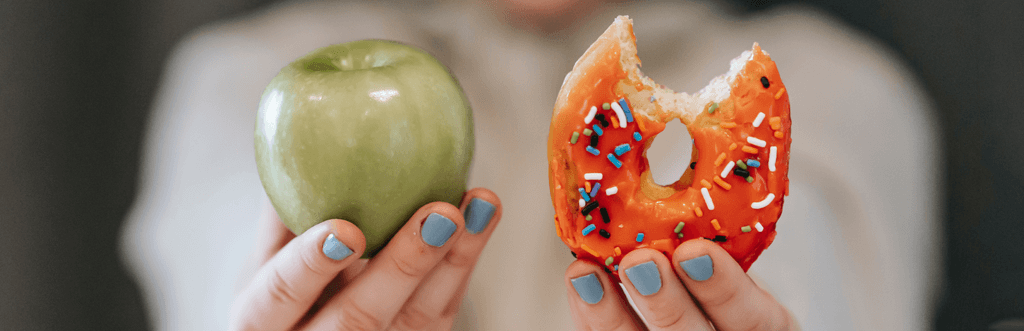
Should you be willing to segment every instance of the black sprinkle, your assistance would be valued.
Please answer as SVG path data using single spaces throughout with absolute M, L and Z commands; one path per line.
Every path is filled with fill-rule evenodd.
M 705 237 L 701 237 L 701 239 L 710 240 L 708 241 L 713 241 L 713 239 L 710 239 Z
M 590 146 L 596 148 L 599 142 L 599 138 L 600 136 L 595 133 L 591 135 L 590 142 Z
M 602 230 L 599 230 L 599 234 L 603 237 L 607 239 L 610 238 L 610 233 L 604 229 L 600 229 Z
M 696 162 L 691 162 L 690 167 L 691 169 L 695 169 Z
M 598 207 L 599 207 L 598 203 L 596 200 L 592 200 L 584 206 L 581 212 L 583 215 L 587 215 L 592 211 Z
M 604 267 L 604 271 L 607 273 L 611 274 L 612 273 L 611 270 L 606 267 Z
M 602 217 L 604 223 L 610 223 L 610 218 L 606 209 L 606 208 L 601 207 L 599 210 Z
M 595 117 L 595 119 L 599 121 L 602 127 L 607 127 L 610 125 L 609 124 L 604 114 L 597 114 Z
M 722 235 L 718 235 L 714 237 L 715 238 L 711 240 L 714 242 L 724 242 L 728 239 L 724 236 Z
M 768 80 L 766 77 L 762 76 L 760 79 L 762 86 L 767 89 L 770 85 Z
M 733 170 L 733 174 L 745 178 L 749 176 L 750 175 L 749 171 L 738 167 L 735 167 Z
M 570 252 L 574 258 L 578 258 L 577 254 L 574 252 L 570 251 Z

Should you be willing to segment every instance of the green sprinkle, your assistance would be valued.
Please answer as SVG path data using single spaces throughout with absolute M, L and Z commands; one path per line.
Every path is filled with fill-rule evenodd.
M 592 220 L 592 216 L 590 215 L 586 215 L 586 219 L 587 221 L 591 221 Z
M 677 234 L 678 238 L 683 238 L 684 236 L 684 234 L 680 232 L 680 233 Z
M 676 226 L 674 230 L 675 233 L 680 233 L 682 230 L 685 224 L 684 222 L 679 222 Z
M 746 180 L 748 183 L 752 183 L 753 182 L 753 178 L 752 176 L 748 176 L 747 178 L 746 176 Z
M 602 109 L 605 110 L 609 110 L 610 108 L 610 104 L 606 102 L 602 104 Z
M 584 135 L 589 137 L 594 132 L 588 128 L 586 129 L 584 129 L 583 134 Z
M 612 264 L 614 260 L 613 257 L 608 257 L 605 261 L 606 266 L 610 265 Z
M 737 161 L 735 165 L 744 170 L 747 170 L 747 165 L 742 161 Z
M 575 144 L 577 142 L 579 137 L 579 133 L 577 132 L 573 132 L 573 134 L 571 138 L 571 144 Z
M 746 233 L 751 231 L 751 227 L 749 226 L 744 226 L 741 228 L 742 232 Z
M 718 107 L 719 106 L 717 102 L 716 103 L 712 103 L 712 104 L 708 109 L 708 113 L 710 114 L 714 112 Z

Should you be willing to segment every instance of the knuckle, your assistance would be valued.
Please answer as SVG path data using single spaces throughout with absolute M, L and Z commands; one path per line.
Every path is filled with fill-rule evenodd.
M 723 307 L 734 303 L 738 298 L 740 291 L 735 288 L 720 287 L 721 291 L 715 291 L 703 296 L 698 300 L 705 309 L 717 307 Z
M 651 325 L 660 328 L 671 328 L 683 325 L 682 324 L 684 315 L 686 315 L 683 310 L 676 307 L 666 307 L 660 310 L 661 313 L 652 314 L 647 320 Z
M 445 262 L 450 265 L 456 268 L 462 269 L 463 268 L 467 268 L 475 264 L 477 260 L 478 255 L 476 251 L 468 249 L 454 249 L 445 256 Z
M 346 300 L 346 304 L 343 304 L 340 314 L 334 315 L 338 317 L 333 321 L 335 325 L 329 329 L 351 331 L 365 331 L 382 330 L 386 324 L 377 316 L 371 313 L 365 308 L 357 304 L 350 300 Z
M 390 260 L 396 270 L 402 275 L 411 279 L 418 279 L 423 277 L 430 269 L 431 271 L 432 264 L 423 263 L 424 259 L 419 259 L 415 260 L 404 258 L 402 256 L 413 256 L 415 255 L 401 254 L 396 254 L 391 256 Z
M 308 250 L 305 250 L 299 254 L 301 262 L 304 268 L 305 268 L 313 274 L 317 276 L 326 276 L 329 272 L 323 262 L 318 262 L 317 257 Z
M 271 273 L 267 282 L 268 286 L 267 291 L 272 301 L 283 305 L 287 305 L 293 303 L 298 302 L 298 296 L 292 284 L 282 276 L 279 270 L 273 269 L 272 273 Z
M 436 319 L 434 315 L 417 305 L 412 305 L 404 308 L 402 312 L 397 316 L 393 324 L 393 328 L 397 330 L 422 330 L 427 328 Z

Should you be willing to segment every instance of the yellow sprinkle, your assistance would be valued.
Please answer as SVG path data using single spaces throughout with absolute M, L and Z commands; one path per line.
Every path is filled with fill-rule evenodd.
M 732 143 L 729 147 L 730 152 L 731 151 L 736 149 L 737 145 L 736 143 Z
M 711 188 L 711 184 L 707 181 L 704 179 L 702 179 L 701 182 L 702 186 L 709 189 Z
M 720 127 L 727 129 L 730 129 L 736 127 L 736 123 L 734 122 L 722 122 L 721 124 L 720 122 Z
M 781 127 L 781 118 L 777 116 L 776 116 L 769 119 L 769 122 L 771 129 L 775 130 L 779 130 Z
M 611 121 L 613 125 L 613 127 L 618 128 L 620 127 L 618 121 L 617 122 L 617 117 L 611 117 Z
M 581 244 L 581 248 L 588 253 L 594 256 L 595 257 L 599 257 L 600 255 L 595 251 L 589 247 L 585 244 Z
M 694 210 L 695 215 L 698 217 L 702 217 L 703 215 L 702 209 L 700 207 L 696 207 Z
M 781 139 L 785 136 L 784 135 L 782 131 L 775 131 L 774 134 L 775 137 Z
M 615 256 L 617 256 L 621 255 L 621 249 L 618 247 L 614 247 Z
M 744 146 L 740 149 L 744 152 L 752 154 L 756 154 L 760 152 L 755 148 L 750 146 Z
M 714 164 L 716 167 L 720 165 L 724 161 L 726 157 L 726 152 L 725 154 L 724 152 L 719 155 Z
M 731 185 L 727 183 L 723 180 L 717 176 L 716 176 L 712 178 L 717 184 L 726 190 L 730 190 L 731 189 Z
M 712 226 L 714 227 L 716 231 L 721 229 L 721 227 L 717 219 L 713 219 L 711 222 Z
M 589 193 L 591 190 L 591 186 L 588 180 L 587 182 L 586 180 L 585 185 L 585 191 Z
M 784 87 L 778 91 L 774 97 L 776 100 L 781 98 L 781 97 L 786 90 Z

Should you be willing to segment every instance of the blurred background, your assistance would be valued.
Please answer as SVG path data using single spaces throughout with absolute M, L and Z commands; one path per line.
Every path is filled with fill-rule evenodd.
M 172 49 L 192 30 L 219 20 L 233 18 L 281 2 L 268 0 L 32 1 L 0 1 L 0 330 L 144 330 L 153 328 L 146 301 L 118 252 L 122 227 L 137 192 L 142 144 L 152 103 Z M 754 15 L 777 6 L 802 4 L 833 15 L 894 52 L 923 84 L 939 121 L 941 155 L 933 161 L 904 165 L 920 171 L 937 173 L 942 182 L 939 213 L 943 230 L 940 247 L 944 262 L 936 308 L 928 318 L 935 330 L 1009 330 L 1014 323 L 992 324 L 1024 317 L 1024 231 L 1024 173 L 1017 168 L 1024 164 L 1024 78 L 1024 19 L 1024 1 L 883 0 L 855 1 L 810 0 L 806 1 L 712 1 L 739 16 Z M 409 2 L 374 2 L 407 6 Z

